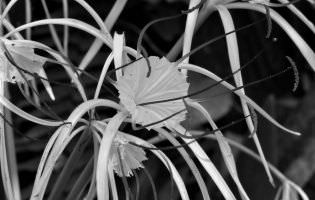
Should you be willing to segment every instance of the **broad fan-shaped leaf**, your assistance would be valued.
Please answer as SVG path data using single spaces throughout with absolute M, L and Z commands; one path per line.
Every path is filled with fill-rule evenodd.
M 151 56 L 146 62 L 144 58 L 133 63 L 124 69 L 122 77 L 117 82 L 116 86 L 119 91 L 119 96 L 121 103 L 131 114 L 133 122 L 143 125 L 145 125 L 160 121 L 173 115 L 175 115 L 163 122 L 147 127 L 148 129 L 160 127 L 166 125 L 167 122 L 173 122 L 178 123 L 184 120 L 186 111 L 182 112 L 180 111 L 185 110 L 185 105 L 182 99 L 171 101 L 141 105 L 144 103 L 170 99 L 188 95 L 188 89 L 189 85 L 186 81 L 186 76 L 179 72 L 175 66 L 165 58 L 160 58 Z M 147 61 L 151 64 L 150 65 L 151 71 L 148 75 L 149 67 Z

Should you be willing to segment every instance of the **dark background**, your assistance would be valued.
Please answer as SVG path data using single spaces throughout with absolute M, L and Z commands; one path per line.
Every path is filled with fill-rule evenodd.
M 300 83 L 296 92 L 292 92 L 294 81 L 294 75 L 292 71 L 288 71 L 280 76 L 246 88 L 247 94 L 280 122 L 289 128 L 302 132 L 303 136 L 299 137 L 293 136 L 283 132 L 259 117 L 258 133 L 267 158 L 291 179 L 301 184 L 311 199 L 315 198 L 315 190 L 314 163 L 315 141 L 314 137 L 315 97 L 314 74 L 296 47 L 281 29 L 274 22 L 272 32 L 272 38 L 277 38 L 277 43 L 265 39 L 266 29 L 266 23 L 261 23 L 253 27 L 238 33 L 241 61 L 245 63 L 261 49 L 266 48 L 265 53 L 257 59 L 248 67 L 242 71 L 245 83 L 249 83 L 263 78 L 285 69 L 289 64 L 284 56 L 290 56 L 295 62 L 299 71 Z M 186 2 L 182 1 L 169 2 L 161 0 L 150 0 L 146 1 L 130 0 L 127 4 L 121 16 L 112 30 L 120 33 L 125 32 L 127 45 L 135 48 L 140 31 L 148 22 L 161 17 L 171 16 L 179 13 L 187 8 Z M 13 121 L 18 130 L 22 130 L 25 135 L 42 139 L 41 142 L 31 141 L 20 135 L 16 135 L 16 145 L 23 198 L 27 198 L 30 193 L 39 160 L 46 141 L 55 129 L 35 125 L 13 115 Z M 270 199 L 274 197 L 276 190 L 270 185 L 261 165 L 246 155 L 238 152 L 237 159 L 239 174 L 246 190 L 254 200 Z M 165 56 L 184 31 L 185 16 L 177 19 L 159 23 L 151 27 L 147 32 L 143 44 L 150 55 Z M 223 77 L 230 73 L 229 62 L 224 39 L 206 47 L 191 57 L 191 62 L 206 68 Z M 55 102 L 48 103 L 61 117 L 66 118 L 75 106 L 82 102 L 75 91 L 59 86 L 54 86 L 57 98 Z M 160 199 L 168 199 L 170 190 L 169 174 L 158 163 L 152 155 L 148 154 L 151 160 L 145 163 L 155 181 Z M 70 59 L 74 64 L 78 64 L 92 41 L 92 37 L 80 31 L 70 28 Z M 213 13 L 194 36 L 193 48 L 214 37 L 224 33 L 218 13 Z M 176 150 L 167 152 L 170 157 L 180 169 L 191 195 L 191 199 L 201 199 L 200 193 L 183 160 L 179 158 Z M 314 35 L 302 22 L 285 8 L 279 8 L 278 10 L 314 49 Z M 234 102 L 218 118 L 218 125 L 222 126 L 242 117 L 241 109 L 238 98 L 227 93 L 226 98 Z M 199 141 L 229 181 L 228 176 L 216 143 L 208 140 Z M 246 145 L 255 150 L 253 143 L 249 138 L 245 123 L 240 123 L 223 131 L 230 136 L 243 141 Z M 262 18 L 264 15 L 249 11 L 231 11 L 236 27 L 242 26 Z M 12 100 L 17 105 L 27 111 L 38 116 L 43 116 L 34 107 L 30 106 L 19 93 L 15 85 L 10 85 Z M 101 66 L 109 52 L 109 48 L 103 47 L 87 70 L 97 77 Z M 114 1 L 89 0 L 88 2 L 104 20 Z M 55 48 L 53 44 L 47 26 L 33 29 L 33 39 L 47 44 Z M 75 3 L 69 0 L 70 10 L 70 17 L 80 19 L 93 24 L 93 20 Z M 24 24 L 24 5 L 22 1 L 12 11 L 10 15 L 12 23 L 16 26 Z M 46 67 L 50 79 L 61 81 L 67 81 L 65 73 L 52 66 Z M 60 0 L 47 1 L 52 17 L 58 17 L 62 16 Z M 150 186 L 142 174 L 141 179 L 141 199 L 152 199 Z M 301 1 L 297 5 L 310 19 L 314 19 L 314 8 L 305 1 Z M 46 17 L 39 1 L 33 1 L 33 20 Z M 206 179 L 212 199 L 218 199 L 222 198 L 210 178 Z M 82 77 L 88 95 L 92 96 L 96 85 L 92 80 Z M 77 166 L 76 172 L 81 171 L 91 153 L 88 149 L 86 155 Z M 206 123 L 199 123 L 193 128 L 203 129 L 209 128 Z M 306 171 L 310 174 L 305 179 L 301 180 L 299 174 Z M 306 169 L 299 169 L 298 161 L 308 164 Z M 41 96 L 48 100 L 46 93 L 40 85 Z M 71 144 L 64 154 L 64 158 L 68 157 L 71 151 Z M 198 84 L 198 78 L 189 79 L 192 84 Z M 108 97 L 105 91 L 101 96 Z M 175 192 L 174 199 L 179 196 Z M 129 180 L 132 185 L 135 180 Z M 203 170 L 204 177 L 208 177 Z

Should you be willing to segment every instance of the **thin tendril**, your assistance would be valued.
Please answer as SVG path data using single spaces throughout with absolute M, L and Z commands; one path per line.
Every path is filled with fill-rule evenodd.
M 137 43 L 137 54 L 139 57 L 140 53 L 141 48 L 140 48 L 142 45 L 142 41 L 145 33 L 148 28 L 153 25 L 159 22 L 175 19 L 180 17 L 184 15 L 185 14 L 177 14 L 177 15 L 166 17 L 160 18 L 152 21 L 145 25 L 145 26 L 141 31 L 139 35 L 139 37 Z
M 152 69 L 150 62 L 148 58 L 148 54 L 144 47 L 142 46 L 140 46 L 141 51 L 143 52 L 146 63 L 147 63 L 148 71 L 146 75 L 147 78 L 150 76 Z
M 163 21 L 172 20 L 178 18 L 187 14 L 194 11 L 195 10 L 200 8 L 206 1 L 207 0 L 202 0 L 199 4 L 192 8 L 186 11 L 182 11 L 182 13 L 180 14 L 175 15 L 167 17 L 163 17 L 152 21 L 145 25 L 143 29 L 141 31 L 139 35 L 139 37 L 137 43 L 137 55 L 139 56 L 141 48 L 140 48 L 142 45 L 142 41 L 145 33 L 149 27 L 155 24 Z
M 195 10 L 201 8 L 203 5 L 207 0 L 201 0 L 200 3 L 190 9 L 181 11 L 182 14 L 187 14 L 194 11 Z
M 144 58 L 145 57 L 140 57 L 128 63 L 124 64 L 123 65 L 119 67 L 108 71 L 106 76 L 108 77 L 114 73 L 115 71 L 120 70 L 126 67 L 127 67 L 132 64 Z
M 135 124 L 133 124 L 133 129 L 136 130 L 141 130 L 148 127 L 161 123 L 176 116 L 177 115 L 187 110 L 185 109 L 187 108 L 183 109 L 168 116 L 162 119 L 155 122 L 144 125 L 143 126 L 141 125 L 138 127 L 135 126 Z
M 287 67 L 287 68 L 281 71 L 276 73 L 263 78 L 249 83 L 239 87 L 235 87 L 235 88 L 226 92 L 219 93 L 215 95 L 210 95 L 209 98 L 214 97 L 215 97 L 226 94 L 231 93 L 244 88 L 247 87 L 255 85 L 270 79 L 272 79 L 281 75 L 294 68 L 292 67 Z
M 162 100 L 155 101 L 138 104 L 138 106 L 150 105 L 151 104 L 162 103 L 166 102 L 173 101 L 186 98 L 197 95 L 206 91 L 221 83 L 226 80 L 245 67 L 250 63 L 248 62 L 239 69 L 229 75 L 217 82 L 205 88 L 190 94 L 188 94 L 188 95 L 170 99 Z M 287 68 L 277 73 L 270 75 L 266 77 L 252 82 L 239 87 L 235 87 L 235 88 L 226 92 L 224 92 L 217 94 L 213 96 L 209 96 L 209 98 L 214 97 L 216 97 L 225 94 L 231 93 L 246 87 L 252 86 L 270 79 L 274 78 L 283 74 L 289 70 L 294 68 L 292 65 L 291 67 L 287 67 Z M 256 54 L 255 58 L 257 56 Z M 250 60 L 253 61 L 253 60 L 254 59 Z

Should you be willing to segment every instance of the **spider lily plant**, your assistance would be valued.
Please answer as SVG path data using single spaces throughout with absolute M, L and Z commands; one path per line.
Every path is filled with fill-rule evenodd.
M 21 200 L 16 161 L 7 157 L 15 151 L 12 140 L 8 142 L 9 126 L 10 121 L 4 111 L 6 109 L 29 121 L 49 127 L 56 127 L 56 131 L 50 136 L 38 166 L 30 198 L 32 200 L 40 200 L 47 196 L 50 200 L 63 198 L 61 194 L 76 163 L 80 158 L 80 148 L 89 137 L 93 138 L 93 155 L 67 195 L 66 199 L 94 199 L 96 195 L 98 200 L 119 199 L 116 183 L 117 177 L 121 178 L 125 189 L 126 199 L 133 198 L 127 180 L 133 178 L 138 172 L 145 171 L 145 164 L 150 162 L 147 152 L 152 152 L 161 162 L 169 172 L 182 199 L 186 200 L 191 199 L 185 183 L 177 167 L 158 144 L 159 141 L 167 140 L 173 145 L 167 148 L 177 149 L 192 172 L 201 192 L 203 199 L 209 200 L 212 193 L 208 189 L 198 167 L 202 167 L 212 179 L 226 200 L 233 200 L 237 197 L 197 140 L 202 137 L 214 139 L 218 142 L 224 161 L 242 199 L 252 199 L 243 187 L 238 175 L 236 163 L 230 145 L 233 145 L 262 162 L 271 183 L 274 184 L 272 173 L 282 182 L 277 199 L 289 197 L 293 193 L 300 196 L 305 200 L 309 199 L 303 190 L 266 161 L 256 133 L 255 114 L 256 111 L 280 129 L 295 135 L 301 134 L 285 128 L 246 95 L 242 78 L 241 69 L 245 66 L 240 63 L 237 32 L 247 27 L 235 28 L 229 9 L 246 9 L 265 13 L 269 28 L 265 37 L 270 37 L 273 20 L 287 33 L 311 67 L 315 69 L 315 54 L 306 42 L 288 22 L 275 11 L 274 7 L 288 7 L 314 33 L 314 25 L 291 3 L 285 0 L 281 0 L 277 3 L 254 0 L 248 2 L 228 0 L 223 1 L 211 0 L 205 1 L 191 0 L 187 9 L 177 16 L 186 16 L 186 24 L 183 36 L 166 57 L 147 56 L 141 44 L 144 32 L 153 24 L 165 19 L 160 19 L 148 24 L 140 34 L 137 47 L 127 47 L 124 34 L 109 33 L 126 5 L 127 0 L 117 0 L 104 21 L 85 0 L 73 0 L 96 21 L 97 27 L 77 19 L 69 18 L 69 1 L 61 1 L 63 8 L 63 17 L 52 19 L 45 1 L 41 1 L 47 18 L 33 22 L 31 13 L 32 1 L 26 0 L 26 23 L 20 26 L 14 27 L 7 15 L 14 12 L 14 7 L 18 0 L 10 0 L 1 13 L 1 20 L 4 31 L 1 40 L 1 93 L 0 97 L 1 107 L 1 172 L 7 199 Z M 226 138 L 216 124 L 210 113 L 193 97 L 219 84 L 224 86 L 240 98 L 245 120 L 258 150 L 259 156 L 239 144 Z M 64 84 L 48 79 L 44 69 L 44 63 L 52 63 L 62 67 L 66 72 L 79 95 L 82 102 L 74 108 L 66 119 L 60 117 L 38 96 L 37 81 L 41 81 L 52 100 L 56 99 L 51 83 Z M 189 62 L 189 57 L 205 46 L 219 39 L 226 39 L 230 65 L 235 86 L 225 81 L 228 77 L 222 78 L 208 70 Z M 213 39 L 194 49 L 190 49 L 195 31 L 212 13 L 218 11 L 226 34 Z M 95 40 L 79 64 L 75 66 L 69 58 L 69 27 L 77 29 L 93 36 Z M 12 103 L 5 92 L 7 83 L 17 85 L 30 104 L 34 105 L 51 119 L 40 118 L 24 111 Z M 188 105 L 205 117 L 213 129 L 212 134 L 185 129 L 182 123 L 186 118 Z M 188 72 L 198 73 L 218 83 L 191 94 L 187 91 L 190 85 L 187 81 Z M 102 45 L 106 45 L 111 51 L 103 63 L 99 77 L 89 74 L 86 70 Z M 31 30 L 42 25 L 48 25 L 54 43 L 57 49 L 31 39 Z M 52 175 L 64 151 L 72 141 L 78 141 L 56 180 L 51 182 Z M 93 98 L 89 99 L 80 77 L 87 76 L 97 82 Z M 111 84 L 115 90 L 117 102 L 108 97 L 100 97 L 101 90 L 106 89 L 104 82 Z M 105 117 L 99 117 L 98 108 L 107 108 L 115 112 Z M 56 24 L 64 27 L 63 42 L 57 35 Z M 198 166 L 191 158 L 183 146 L 187 146 L 198 160 Z M 139 129 L 146 131 L 150 139 L 145 139 L 136 134 Z M 47 53 L 47 57 L 36 54 L 35 48 Z M 183 54 L 179 59 L 175 60 L 180 50 Z M 26 38 L 20 33 L 26 29 Z M 46 189 L 52 184 L 50 192 Z M 133 128 L 122 128 L 127 125 Z M 114 68 L 109 68 L 113 62 Z

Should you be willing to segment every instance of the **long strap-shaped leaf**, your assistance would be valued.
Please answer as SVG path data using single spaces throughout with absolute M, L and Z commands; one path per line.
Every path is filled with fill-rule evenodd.
M 243 200 L 248 200 L 250 199 L 247 194 L 240 181 L 237 172 L 235 160 L 231 149 L 229 145 L 221 131 L 216 131 L 215 133 L 224 161 L 231 176 L 238 188 L 240 194 Z M 215 123 L 210 114 L 203 106 L 196 102 L 192 102 L 188 101 L 188 105 L 200 111 L 208 121 L 211 126 L 213 130 L 218 130 L 218 128 Z
M 295 44 L 313 70 L 315 71 L 315 53 L 305 41 L 289 23 L 280 15 L 277 12 L 270 8 L 270 15 L 273 20 L 283 29 Z M 259 5 L 255 4 L 245 3 L 232 3 L 225 6 L 229 9 L 244 9 L 257 11 L 265 14 L 266 12 L 264 6 Z
M 94 99 L 97 99 L 99 96 L 101 89 L 102 86 L 108 70 L 110 65 L 111 64 L 114 57 L 113 53 L 110 53 L 107 57 L 107 58 L 102 68 L 102 69 L 101 73 L 99 77 L 97 86 L 95 90 L 94 97 Z
M 203 199 L 206 200 L 210 200 L 210 199 L 206 185 L 201 175 L 199 170 L 192 159 L 190 157 L 185 148 L 179 148 L 177 149 L 184 159 L 189 167 L 190 167 L 192 173 L 196 179 L 197 182 L 202 193 Z M 180 144 L 172 134 L 161 128 L 154 129 L 166 138 L 167 138 L 167 140 L 175 146 L 179 146 Z
M 199 161 L 217 186 L 226 200 L 236 200 L 236 198 L 227 184 L 211 160 L 206 153 L 202 148 L 197 141 L 192 143 L 191 144 L 192 139 L 189 139 L 182 137 L 183 141 L 187 143 L 190 143 L 189 148 L 191 149 L 195 156 Z M 189 136 L 191 136 L 191 135 L 185 128 L 178 124 L 174 129 L 181 134 Z
M 184 36 L 184 40 L 183 45 L 182 55 L 184 55 L 190 52 L 191 48 L 192 40 L 194 34 L 195 28 L 196 23 L 199 11 L 199 9 L 195 9 L 195 10 L 189 13 L 188 13 L 186 21 Z M 189 9 L 191 9 L 199 4 L 200 4 L 201 0 L 190 0 L 189 7 Z M 187 63 L 189 62 L 189 57 L 188 57 L 182 62 Z M 188 73 L 184 70 L 181 71 L 185 74 Z
M 236 33 L 233 33 L 226 36 L 226 40 L 229 58 L 230 63 L 231 67 L 233 73 L 239 70 L 241 65 L 240 64 L 240 60 L 238 44 L 237 40 Z M 275 183 L 274 182 L 267 163 L 257 135 L 258 134 L 254 133 L 255 130 L 252 117 L 248 118 L 246 118 L 246 122 L 249 130 L 253 137 L 255 144 L 262 159 L 264 167 L 267 173 L 269 180 L 273 185 Z M 231 31 L 235 30 L 235 28 L 233 20 L 227 8 L 223 6 L 220 5 L 216 7 L 220 15 L 224 28 L 225 33 L 231 32 Z M 241 73 L 241 70 L 233 75 L 235 82 L 237 87 L 242 87 L 243 85 L 243 81 Z M 247 105 L 246 101 L 241 98 L 240 98 L 244 116 L 246 116 L 250 115 L 250 113 L 248 105 Z M 240 91 L 243 95 L 245 95 L 245 91 L 243 87 Z
M 4 191 L 6 195 L 6 197 L 10 200 L 19 200 L 20 198 L 20 191 L 16 191 L 13 182 L 10 171 L 9 167 L 10 161 L 9 161 L 7 149 L 8 147 L 6 135 L 5 128 L 5 123 L 6 123 L 3 118 L 0 118 L 0 160 L 1 174 L 3 185 Z M 0 81 L 0 92 L 3 96 L 5 92 L 5 87 L 4 82 Z M 5 110 L 3 105 L 0 105 L 0 113 L 4 118 L 5 116 Z

